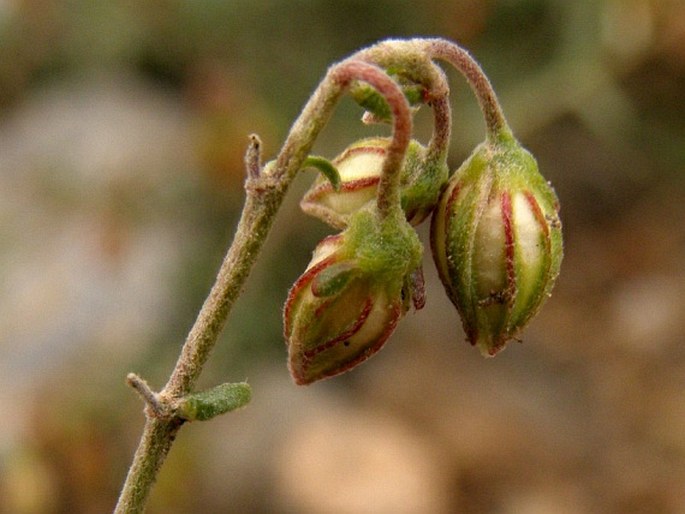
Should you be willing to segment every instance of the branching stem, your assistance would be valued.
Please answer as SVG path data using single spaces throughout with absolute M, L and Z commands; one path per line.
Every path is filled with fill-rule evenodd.
M 155 394 L 139 376 L 131 374 L 128 378 L 129 384 L 136 389 L 147 403 L 145 428 L 115 510 L 117 514 L 143 512 L 152 486 L 177 433 L 184 421 L 181 417 L 169 415 L 164 405 L 172 405 L 191 392 L 260 251 L 278 210 L 291 183 L 309 153 L 316 138 L 329 119 L 338 100 L 354 80 L 362 80 L 377 88 L 392 107 L 395 118 L 393 141 L 384 165 L 383 201 L 379 201 L 379 208 L 382 212 L 395 202 L 399 206 L 399 171 L 411 132 L 411 118 L 406 101 L 396 83 L 380 67 L 354 59 L 349 59 L 331 67 L 294 124 L 273 166 L 261 166 L 260 141 L 253 135 L 245 159 L 247 168 L 246 199 L 234 239 L 220 268 L 217 278 L 190 331 L 169 381 L 160 393 Z
M 293 125 L 277 159 L 262 166 L 261 142 L 257 136 L 251 136 L 245 159 L 246 173 L 246 199 L 233 241 L 219 270 L 217 278 L 188 335 L 168 382 L 159 393 L 154 393 L 143 379 L 134 374 L 128 375 L 128 382 L 146 402 L 146 424 L 115 510 L 117 514 L 143 512 L 153 484 L 177 433 L 184 421 L 173 408 L 191 393 L 254 264 L 291 183 L 309 155 L 315 140 L 329 120 L 340 97 L 356 80 L 367 82 L 385 98 L 393 113 L 393 135 L 383 165 L 376 206 L 381 217 L 400 215 L 404 218 L 400 205 L 400 172 L 412 131 L 412 118 L 407 101 L 399 86 L 383 69 L 392 70 L 400 79 L 424 86 L 434 113 L 434 131 L 428 148 L 435 161 L 445 157 L 450 135 L 449 91 L 443 73 L 431 59 L 445 60 L 457 68 L 466 78 L 477 97 L 486 121 L 488 141 L 494 142 L 513 137 L 489 81 L 473 58 L 456 44 L 441 39 L 415 39 L 407 41 L 391 40 L 374 45 L 331 67 Z
M 159 400 L 156 394 L 154 393 L 145 380 L 133 373 L 129 373 L 127 377 L 127 383 L 140 395 L 143 400 L 152 411 L 155 417 L 164 417 L 166 414 L 166 409 Z

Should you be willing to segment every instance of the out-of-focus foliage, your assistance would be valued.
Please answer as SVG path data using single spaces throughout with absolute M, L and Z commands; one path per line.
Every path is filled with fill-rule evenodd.
M 249 379 L 254 399 L 245 410 L 184 428 L 154 490 L 150 513 L 241 512 L 679 513 L 685 511 L 685 223 L 685 3 L 679 0 L 306 1 L 302 0 L 0 0 L 0 403 L 0 513 L 105 512 L 112 508 L 142 426 L 142 404 L 123 383 L 127 371 L 140 372 L 157 389 L 163 385 L 232 235 L 242 200 L 242 157 L 249 133 L 260 133 L 269 158 L 275 154 L 296 114 L 330 63 L 365 45 L 387 37 L 431 35 L 455 39 L 470 48 L 491 78 L 518 138 L 531 150 L 561 199 L 567 255 L 553 296 L 517 346 L 486 362 L 464 342 L 457 315 L 443 294 L 429 258 L 426 262 L 428 306 L 405 320 L 381 354 L 352 373 L 308 388 L 296 388 L 288 377 L 281 324 L 281 303 L 327 228 L 299 212 L 297 203 L 312 176 L 297 180 L 200 385 Z M 484 135 L 477 107 L 462 79 L 449 71 L 455 120 L 450 165 L 455 169 Z M 353 102 L 345 102 L 317 144 L 316 152 L 331 157 L 357 139 L 384 131 L 362 126 Z M 422 138 L 428 117 L 421 111 L 417 124 Z

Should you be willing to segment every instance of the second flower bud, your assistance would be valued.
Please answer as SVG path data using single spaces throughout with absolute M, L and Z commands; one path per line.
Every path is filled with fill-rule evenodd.
M 351 215 L 375 198 L 382 171 L 382 167 L 390 142 L 388 138 L 376 137 L 361 140 L 351 145 L 332 161 L 332 165 L 336 168 L 340 178 L 340 186 L 337 190 L 325 177 L 319 175 L 300 203 L 302 210 L 324 221 L 336 228 L 343 228 L 347 226 Z M 428 157 L 426 148 L 413 139 L 409 145 L 400 175 L 401 195 L 401 204 L 407 220 L 413 225 L 417 225 L 429 215 L 437 202 L 440 190 L 448 175 L 448 168 L 444 158 L 432 160 Z
M 284 333 L 289 352 L 289 367 L 295 383 L 306 384 L 342 373 L 362 362 L 379 350 L 393 331 L 401 316 L 406 313 L 412 300 L 416 308 L 423 307 L 423 294 L 420 267 L 422 248 L 416 234 L 406 221 L 390 216 L 379 220 L 376 209 L 367 207 L 355 213 L 350 219 L 350 226 L 341 234 L 327 237 L 316 247 L 310 264 L 290 290 L 284 311 Z

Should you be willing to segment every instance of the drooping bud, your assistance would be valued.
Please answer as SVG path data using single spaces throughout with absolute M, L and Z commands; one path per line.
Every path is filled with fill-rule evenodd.
M 482 143 L 452 176 L 433 215 L 431 231 L 432 252 L 441 279 L 449 297 L 459 311 L 467 338 L 471 344 L 477 345 L 484 355 L 495 355 L 511 339 L 515 338 L 541 307 L 549 295 L 558 274 L 563 252 L 558 200 L 554 191 L 539 173 L 535 159 L 511 137 L 499 141 Z
M 319 176 L 303 198 L 300 205 L 303 211 L 324 221 L 336 228 L 343 228 L 347 226 L 350 216 L 375 198 L 386 153 L 390 142 L 389 138 L 367 138 L 351 145 L 332 161 L 332 165 L 336 168 L 340 178 L 340 185 L 337 191 L 332 183 L 323 176 Z M 409 145 L 401 172 L 401 203 L 407 219 L 413 225 L 417 225 L 429 215 L 437 202 L 440 190 L 447 178 L 448 170 L 444 157 L 434 160 L 427 157 L 427 149 L 419 143 L 412 140 Z
M 380 349 L 393 331 L 401 316 L 408 311 L 411 298 L 416 308 L 423 307 L 422 277 L 420 272 L 421 246 L 413 229 L 404 220 L 379 220 L 374 209 L 363 209 L 350 218 L 350 227 L 339 235 L 329 236 L 318 245 L 307 269 L 290 290 L 284 311 L 284 333 L 289 352 L 289 368 L 296 383 L 304 385 L 345 372 L 368 358 Z

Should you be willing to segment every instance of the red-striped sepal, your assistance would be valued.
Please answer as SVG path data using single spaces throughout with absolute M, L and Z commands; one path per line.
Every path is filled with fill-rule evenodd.
M 513 139 L 480 145 L 451 178 L 433 215 L 431 231 L 431 243 L 434 260 L 448 296 L 459 311 L 467 339 L 485 355 L 495 355 L 511 339 L 515 339 L 523 328 L 539 310 L 550 293 L 558 273 L 563 254 L 561 228 L 558 212 L 559 206 L 555 192 L 539 173 L 535 159 Z

